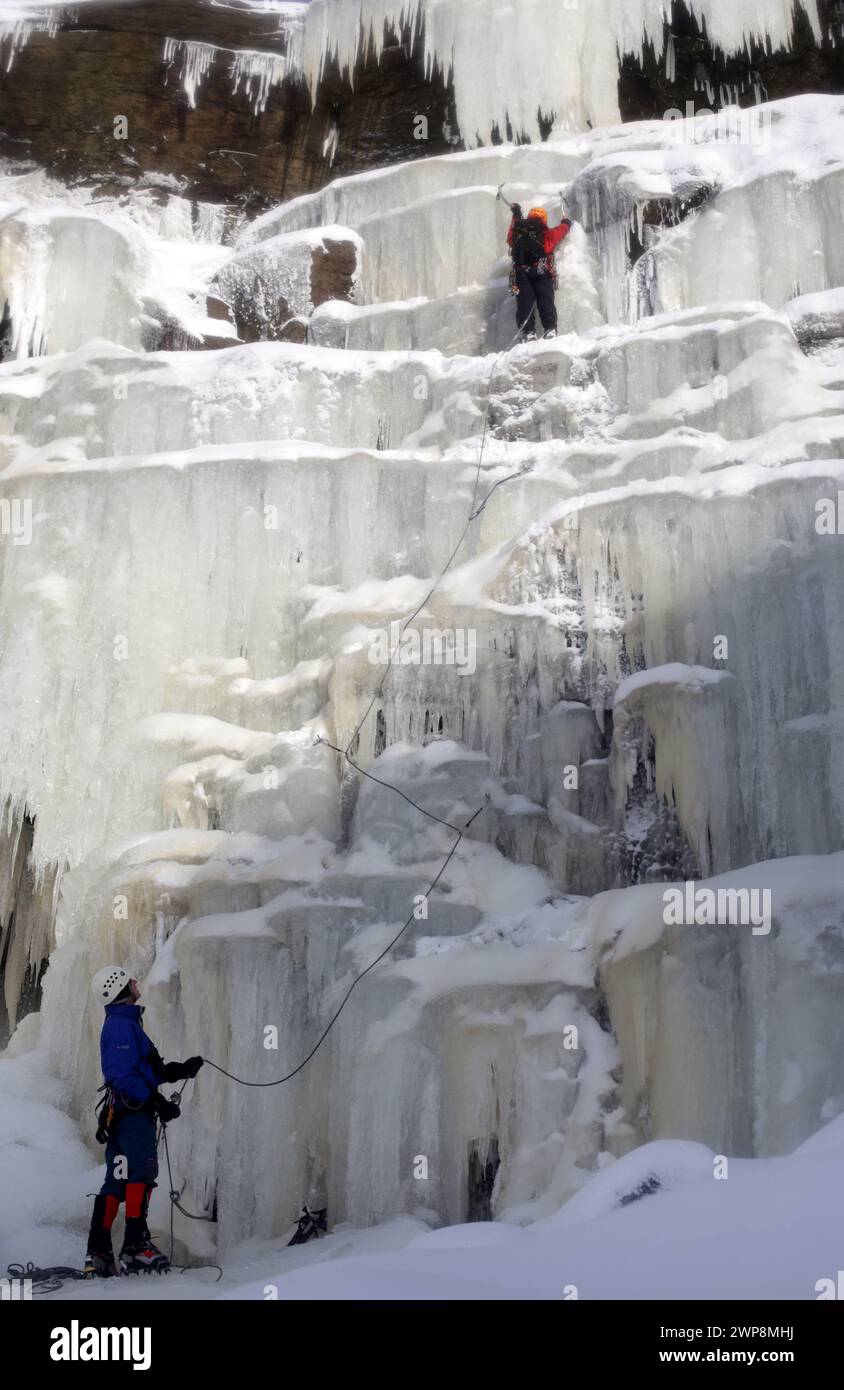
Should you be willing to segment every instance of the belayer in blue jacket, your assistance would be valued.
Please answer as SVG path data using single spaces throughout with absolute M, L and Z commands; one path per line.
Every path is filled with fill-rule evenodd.
M 95 976 L 92 987 L 97 998 L 106 1006 L 100 1046 L 103 1077 L 108 1089 L 98 1137 L 106 1139 L 106 1179 L 95 1201 L 85 1266 L 87 1273 L 106 1277 L 120 1272 L 114 1261 L 111 1231 L 121 1200 L 125 1200 L 125 1232 L 119 1267 L 125 1273 L 154 1270 L 161 1272 L 169 1268 L 167 1257 L 152 1242 L 147 1224 L 149 1200 L 158 1175 L 156 1118 L 165 1123 L 179 1116 L 179 1105 L 159 1095 L 159 1084 L 194 1078 L 203 1064 L 200 1057 L 165 1064 L 143 1028 L 143 1009 L 137 1002 L 141 992 L 137 982 L 123 967 L 107 966 Z

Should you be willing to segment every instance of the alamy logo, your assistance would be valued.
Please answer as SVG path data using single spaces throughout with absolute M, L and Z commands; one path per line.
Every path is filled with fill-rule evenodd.
M 149 1370 L 151 1363 L 151 1328 L 109 1328 L 82 1326 L 74 1319 L 68 1327 L 57 1327 L 52 1330 L 50 1356 L 54 1361 L 127 1361 L 133 1363 L 133 1370 Z
M 0 1278 L 0 1301 L 30 1301 L 33 1297 L 32 1279 L 26 1278 Z
M 844 1300 L 844 1270 L 838 1270 L 835 1279 L 829 1277 L 818 1279 L 814 1286 L 818 1301 L 826 1301 L 833 1300 L 840 1301 Z
M 671 142 L 678 145 L 698 144 L 715 142 L 749 146 L 757 153 L 770 152 L 772 141 L 772 124 L 770 111 L 763 107 L 739 108 L 733 105 L 717 113 L 707 107 L 695 112 L 695 102 L 687 99 L 684 112 L 678 108 L 671 108 L 664 113 L 663 120 L 672 124 Z
M 663 920 L 666 925 L 711 925 L 752 926 L 752 935 L 768 935 L 772 922 L 771 889 L 724 888 L 714 889 L 699 886 L 693 880 L 666 888 L 663 893 Z
M 838 490 L 836 498 L 820 498 L 815 504 L 816 517 L 815 522 L 815 529 L 818 535 L 844 535 L 844 490 Z
M 388 630 L 378 630 L 370 634 L 369 661 L 376 665 L 386 665 L 392 656 L 392 665 L 430 665 L 455 667 L 460 675 L 474 674 L 476 666 L 477 633 L 472 629 L 407 628 L 403 633 L 400 622 L 393 622 Z
M 28 498 L 0 498 L 0 535 L 12 537 L 12 545 L 30 545 L 32 538 L 32 500 Z

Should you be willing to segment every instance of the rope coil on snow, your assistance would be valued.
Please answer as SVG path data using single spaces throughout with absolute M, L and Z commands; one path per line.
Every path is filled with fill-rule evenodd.
M 90 1277 L 85 1272 L 74 1267 L 59 1266 L 40 1268 L 32 1262 L 25 1263 L 12 1263 L 7 1266 L 7 1273 L 10 1280 L 22 1282 L 30 1281 L 32 1285 L 32 1293 L 40 1295 L 58 1292 L 65 1282 L 86 1280 Z

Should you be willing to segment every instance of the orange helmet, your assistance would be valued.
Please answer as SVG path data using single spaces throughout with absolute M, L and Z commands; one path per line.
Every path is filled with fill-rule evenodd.
M 545 209 L 541 207 L 535 207 L 530 209 L 528 216 L 530 218 L 537 218 L 547 225 L 547 213 Z

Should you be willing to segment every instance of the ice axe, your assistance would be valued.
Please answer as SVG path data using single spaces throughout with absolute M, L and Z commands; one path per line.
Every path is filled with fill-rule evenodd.
M 508 207 L 512 207 L 513 205 L 507 197 L 503 193 L 504 186 L 503 182 L 498 188 L 496 194 L 496 200 L 505 203 Z

